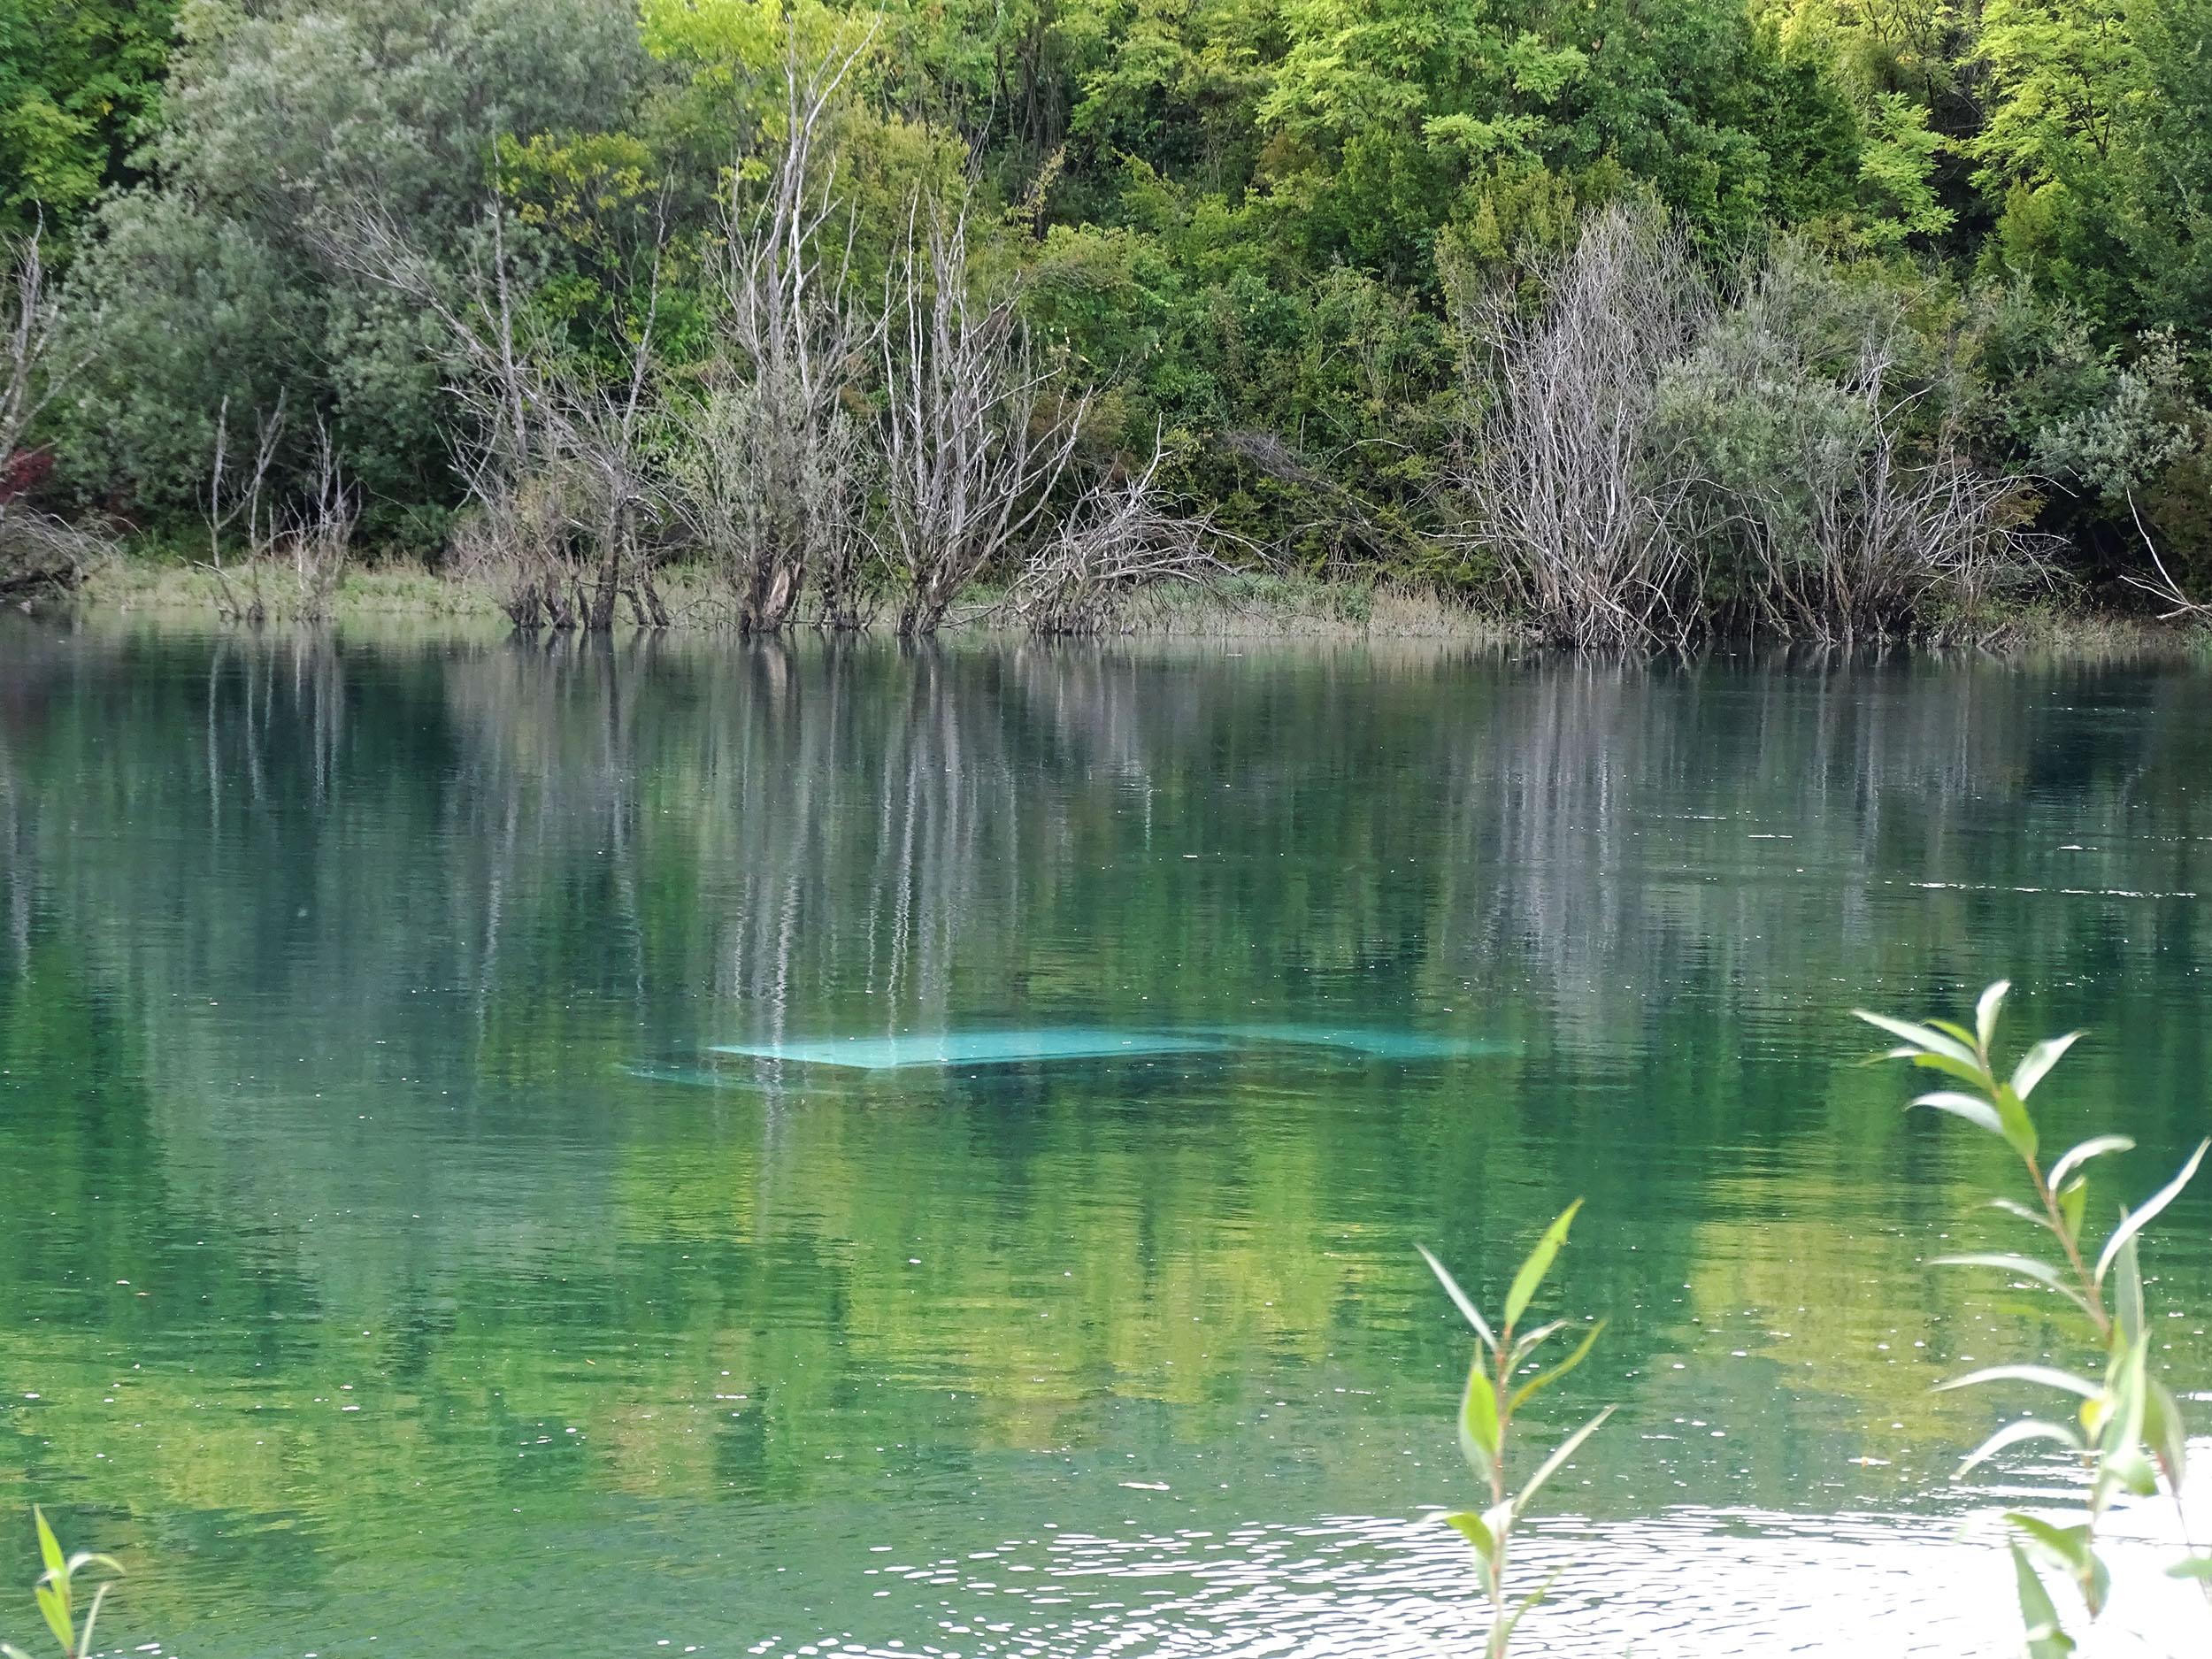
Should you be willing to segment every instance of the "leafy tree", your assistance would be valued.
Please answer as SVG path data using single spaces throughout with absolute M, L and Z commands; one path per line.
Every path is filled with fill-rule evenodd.
M 169 0 L 0 0 L 0 231 L 21 231 L 41 219 L 57 229 L 71 227 L 102 192 L 134 180 L 133 152 L 157 124 L 174 8 Z
M 389 219 L 434 259 L 455 260 L 466 248 L 492 185 L 492 150 L 498 134 L 573 129 L 628 107 L 647 65 L 632 21 L 588 0 L 347 0 L 252 11 L 230 0 L 196 0 L 184 12 L 161 131 L 145 152 L 153 178 L 107 204 L 88 226 L 90 243 L 75 273 L 75 311 L 89 333 L 96 366 L 63 416 L 62 451 L 79 488 L 155 513 L 187 511 L 203 488 L 213 426 L 226 397 L 234 413 L 272 406 L 278 395 L 328 418 L 388 533 L 409 508 L 451 498 L 433 338 L 418 311 L 349 273 L 334 251 L 357 240 L 365 218 Z

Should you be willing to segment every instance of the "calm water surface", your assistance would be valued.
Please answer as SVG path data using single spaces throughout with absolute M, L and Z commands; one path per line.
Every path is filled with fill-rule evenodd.
M 2041 670 L 1976 663 L 1631 671 L 1409 649 L 573 648 L 53 629 L 12 623 L 0 649 L 0 1511 L 41 1501 L 131 1568 L 108 1640 L 184 1655 L 1440 1655 L 1467 1652 L 1483 1627 L 1461 1546 L 1432 1512 L 1474 1495 L 1448 1424 L 1468 1340 L 1413 1253 L 1421 1240 L 1490 1290 L 1544 1219 L 1586 1195 L 1561 1286 L 1612 1325 L 1548 1420 L 1624 1407 L 1559 1484 L 1528 1561 L 1564 1568 L 1529 1647 L 1571 1656 L 2006 1653 L 2015 1627 L 1989 1517 L 2060 1484 L 2032 1461 L 1952 1485 L 1955 1455 L 2021 1401 L 1927 1394 L 1953 1368 L 2039 1356 L 2060 1333 L 2039 1303 L 1924 1258 L 2006 1239 L 1971 1203 L 2003 1166 L 1952 1122 L 1909 1120 L 1846 1006 L 1928 1010 L 2003 973 L 2021 981 L 2018 1031 L 2095 1028 L 2050 1090 L 2062 1130 L 2120 1118 L 2145 1144 L 2114 1175 L 2140 1194 L 2212 1120 L 2212 677 L 2172 667 Z M 1179 1036 L 1190 1048 L 856 1071 L 712 1050 L 1045 1027 Z M 2178 1205 L 2150 1263 L 2162 1356 L 2181 1387 L 2212 1389 L 2211 1196 Z M 2159 1586 L 2129 1584 L 2104 1652 L 2195 1652 Z M 1422 1037 L 1410 1054 L 1293 1045 L 1252 1028 L 1307 1025 Z M 0 1633 L 27 1639 L 29 1598 L 8 1594 Z

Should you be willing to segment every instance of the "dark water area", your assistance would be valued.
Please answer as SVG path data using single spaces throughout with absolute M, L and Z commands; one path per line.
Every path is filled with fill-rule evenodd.
M 2018 1243 L 1976 1201 L 2007 1172 L 2001 1148 L 1923 1113 L 1847 1008 L 1935 1012 L 2009 976 L 2015 1038 L 2092 1028 L 2046 1089 L 2054 1131 L 2125 1128 L 2102 1201 L 2149 1192 L 2212 1121 L 2212 675 L 2174 664 L 2048 667 L 1977 660 L 1632 668 L 1410 646 L 564 645 L 9 625 L 0 638 L 0 1512 L 39 1503 L 131 1570 L 104 1642 L 187 1656 L 472 1655 L 1447 1655 L 1485 1628 L 1463 1546 L 1432 1513 L 1475 1498 L 1449 1423 L 1469 1340 L 1415 1253 L 1425 1242 L 1492 1298 L 1532 1233 L 1573 1197 L 1587 1200 L 1551 1296 L 1611 1324 L 1540 1420 L 1623 1408 L 1554 1486 L 1526 1543 L 1529 1581 L 1562 1569 L 1525 1647 L 1571 1655 L 2008 1654 L 2017 1632 L 1993 1514 L 2063 1490 L 2059 1469 L 2019 1457 L 1955 1484 L 1957 1455 L 2032 1398 L 1928 1392 L 1959 1368 L 2040 1357 L 2066 1334 L 2047 1304 L 1929 1256 Z M 2147 1257 L 2159 1359 L 2184 1394 L 2212 1389 L 2212 1185 L 2171 1210 Z M 2109 1653 L 2181 1652 L 2173 1596 L 2125 1548 Z M 2 1592 L 0 1635 L 28 1642 L 30 1598 Z M 33 1573 L 26 1525 L 0 1584 Z

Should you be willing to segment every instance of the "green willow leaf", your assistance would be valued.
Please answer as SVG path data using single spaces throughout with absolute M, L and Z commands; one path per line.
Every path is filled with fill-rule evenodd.
M 2041 1041 L 2032 1046 L 2016 1066 L 2011 1081 L 2015 1093 L 2024 1102 L 2043 1079 L 2064 1055 L 2085 1033 L 2078 1030 L 2055 1038 Z
M 1984 1208 L 1997 1210 L 2049 1231 L 2052 1225 L 2047 1216 L 2017 1201 L 2005 1197 L 1995 1197 L 1984 1202 Z
M 2175 1177 L 2154 1196 L 2124 1218 L 2101 1253 L 2094 1274 L 2099 1284 L 2123 1246 L 2166 1209 L 2193 1179 L 2208 1151 L 2212 1149 L 2212 1139 L 2199 1142 L 2198 1147 Z
M 1614 1413 L 1616 1407 L 1609 1404 L 1589 1421 L 1562 1441 L 1536 1470 L 1512 1501 L 1516 1514 L 1524 1511 L 1535 1494 L 1561 1467 L 1571 1459 L 1575 1451 Z
M 1992 1097 L 2005 1140 L 2024 1160 L 2033 1162 L 2039 1149 L 2039 1137 L 2031 1117 L 2016 1093 L 2008 1085 L 2000 1087 Z
M 2087 1303 L 2069 1283 L 2060 1269 L 2035 1258 L 2005 1253 L 1970 1253 L 1931 1258 L 1930 1266 L 1985 1266 L 2032 1280 L 2054 1289 L 2085 1309 Z
M 1592 1349 L 1607 1322 L 1599 1319 L 1564 1360 L 1518 1386 L 1510 1396 L 1510 1409 L 1517 1411 L 1523 1403 L 1537 1393 L 1566 1375 L 1581 1363 Z
M 2154 1452 L 2170 1486 L 2178 1495 L 2185 1478 L 2187 1452 L 2186 1425 L 2177 1400 L 2165 1384 L 2154 1378 L 2147 1378 L 2143 1435 Z
M 2136 1144 L 2129 1136 L 2108 1134 L 2091 1138 L 2078 1144 L 2062 1156 L 2053 1166 L 2048 1176 L 2048 1183 L 2053 1189 L 2062 1187 L 2073 1171 L 2094 1158 L 2110 1153 L 2132 1149 Z M 2026 1094 L 2015 1082 L 2016 1092 Z
M 1944 1054 L 1923 1052 L 1912 1056 L 1912 1062 L 1916 1066 L 1939 1071 L 1958 1079 L 1977 1088 L 1985 1088 L 1991 1080 L 1972 1061 L 1961 1061 Z
M 2002 1004 L 2011 987 L 2008 981 L 2000 980 L 1987 987 L 1978 1000 L 1976 1012 L 1976 1031 L 1980 1046 L 1985 1051 L 1993 1045 Z
M 1940 1055 L 1975 1070 L 1975 1075 L 1979 1076 L 1978 1063 L 1970 1045 L 1926 1025 L 1918 1025 L 1862 1010 L 1853 1010 L 1854 1016 L 1906 1041 L 1916 1049 L 1928 1054 Z
M 67 1571 L 65 1557 L 57 1538 L 41 1507 L 35 1506 L 34 1512 L 38 1545 L 44 1567 L 49 1573 L 65 1576 Z
M 2004 1450 L 2019 1444 L 2039 1440 L 2058 1443 L 2078 1454 L 2085 1448 L 2079 1435 L 2067 1425 L 2035 1419 L 2021 1419 L 2006 1425 L 1990 1436 L 1962 1462 L 1953 1478 L 1961 1478 Z
M 2060 1625 L 2057 1611 L 2025 1551 L 2016 1542 L 2009 1546 L 2015 1563 L 2016 1586 L 2029 1659 L 2062 1659 L 2075 1651 L 2075 1644 Z
M 104 1582 L 96 1588 L 78 1638 L 78 1653 L 89 1655 L 93 1650 L 94 1632 L 99 1615 L 107 1596 L 113 1586 L 111 1583 Z
M 1504 1308 L 1504 1323 L 1509 1333 L 1525 1310 L 1564 1242 L 1572 1222 L 1584 1201 L 1578 1197 L 1547 1228 L 1517 1271 L 1509 1287 Z
M 2056 1201 L 2065 1231 L 2064 1235 L 2069 1240 L 2078 1240 L 2085 1212 L 2087 1192 L 2086 1178 L 2078 1175 L 2064 1187 L 2056 1193 Z
M 2164 1569 L 2166 1576 L 2177 1578 L 2190 1578 L 2212 1581 L 2212 1555 L 2193 1555 Z
M 1461 1411 L 1459 1428 L 1463 1452 L 1478 1474 L 1486 1481 L 1492 1478 L 1502 1443 L 1502 1428 L 1495 1387 L 1484 1370 L 1479 1355 L 1471 1368 Z
M 2078 1376 L 2052 1367 L 2020 1364 L 1985 1368 L 1936 1385 L 1932 1392 L 1947 1392 L 1998 1381 L 2018 1381 L 2057 1389 L 2094 1401 L 2105 1392 L 2101 1386 Z
M 68 1609 L 57 1589 L 42 1583 L 35 1587 L 35 1596 L 39 1609 L 48 1625 L 66 1653 L 74 1652 L 73 1629 Z
M 1994 1106 L 1986 1101 L 1953 1091 L 1939 1091 L 1916 1097 L 1909 1106 L 1926 1108 L 1955 1115 L 2001 1138 L 2005 1135 L 2005 1128 Z
M 2092 1528 L 2086 1524 L 2061 1527 L 2028 1514 L 2007 1511 L 2003 1518 L 2030 1540 L 2030 1548 L 2073 1579 L 2093 1619 L 2101 1613 L 2109 1588 L 2109 1575 L 2092 1547 Z
M 1551 1321 L 1529 1332 L 1522 1333 L 1514 1342 L 1509 1360 L 1509 1369 L 1517 1369 L 1530 1357 L 1543 1342 L 1568 1325 L 1568 1320 L 1562 1318 Z
M 2143 1338 L 2146 1317 L 2143 1286 L 2138 1248 L 2139 1240 L 2131 1237 L 2125 1243 L 2116 1258 L 2113 1287 L 2114 1313 L 2124 1341 L 2132 1344 Z
M 1502 1650 L 1522 1619 L 1530 1610 L 1546 1599 L 1552 1586 L 1565 1570 L 1563 1563 L 1548 1575 L 1544 1581 L 1530 1593 L 1503 1621 L 1495 1639 L 1496 1647 Z
M 1424 1246 L 1416 1246 L 1452 1300 L 1474 1330 L 1485 1347 L 1494 1354 L 1497 1351 L 1497 1340 L 1478 1308 L 1437 1257 Z
M 1442 1519 L 1463 1536 L 1486 1567 L 1495 1550 L 1495 1540 L 1480 1516 L 1472 1511 L 1459 1511 L 1445 1515 Z

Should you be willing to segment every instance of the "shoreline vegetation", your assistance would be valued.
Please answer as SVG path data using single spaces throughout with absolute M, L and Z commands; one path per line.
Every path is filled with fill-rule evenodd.
M 1234 572 L 1204 588 L 1156 595 L 1086 635 L 1097 640 L 1428 644 L 1502 651 L 1543 648 L 1541 635 L 1514 619 L 1482 610 L 1463 596 L 1380 578 L 1314 578 Z M 263 622 L 271 627 L 374 627 L 385 624 L 426 625 L 437 633 L 512 633 L 500 584 L 484 576 L 402 559 L 359 565 L 319 605 L 299 610 L 273 586 Z M 2169 618 L 2037 603 L 1991 618 L 1976 639 L 1910 643 L 1927 649 L 1962 649 L 1999 659 L 2202 661 L 2212 652 L 2212 634 L 2196 618 Z M 147 621 L 161 626 L 237 625 L 213 573 L 187 561 L 119 550 L 91 559 L 71 591 L 45 593 L 20 607 L 31 614 L 94 625 Z M 668 619 L 654 630 L 696 638 L 736 634 L 712 571 L 679 565 L 664 572 L 661 588 Z M 1001 592 L 982 588 L 961 595 L 941 633 L 964 639 L 1028 636 L 1001 608 Z M 1791 641 L 1712 641 L 1712 649 L 1786 651 Z M 893 622 L 880 618 L 852 631 L 868 637 L 895 637 Z M 615 631 L 638 631 L 626 616 Z
M 1294 580 L 1330 590 L 1287 612 L 1338 625 L 1381 602 L 1408 628 L 1415 594 L 1554 647 L 1673 653 L 1730 642 L 1989 644 L 2070 610 L 2198 621 L 2212 612 L 2211 0 L 1548 0 L 1437 10 L 1432 0 L 1210 0 L 1192 9 L 779 0 L 87 0 L 0 49 L 0 601 L 65 589 L 136 546 L 180 554 L 234 620 L 328 615 L 356 572 L 435 571 L 457 606 L 484 589 L 521 634 L 674 626 L 679 609 L 746 634 L 879 627 L 917 638 L 973 618 L 1039 635 L 1091 634 L 1239 610 L 1239 595 Z

